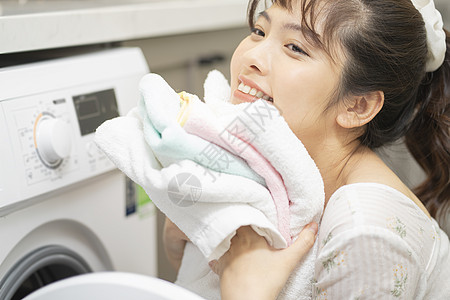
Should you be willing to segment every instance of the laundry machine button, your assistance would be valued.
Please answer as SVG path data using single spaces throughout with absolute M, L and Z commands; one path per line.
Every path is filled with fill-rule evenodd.
M 54 118 L 41 118 L 38 124 L 35 137 L 36 139 L 36 146 L 40 157 L 47 166 L 54 166 L 56 165 L 65 158 L 69 156 L 71 148 L 71 142 L 70 127 L 67 123 L 60 119 Z

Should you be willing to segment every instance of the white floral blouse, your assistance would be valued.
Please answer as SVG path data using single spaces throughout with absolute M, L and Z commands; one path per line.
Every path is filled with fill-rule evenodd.
M 318 238 L 318 255 L 315 266 L 315 274 L 313 282 L 313 299 L 450 299 L 450 254 L 448 237 L 439 227 L 436 221 L 427 217 L 423 211 L 410 199 L 398 191 L 388 186 L 374 183 L 358 183 L 344 186 L 337 190 L 330 199 L 321 222 Z

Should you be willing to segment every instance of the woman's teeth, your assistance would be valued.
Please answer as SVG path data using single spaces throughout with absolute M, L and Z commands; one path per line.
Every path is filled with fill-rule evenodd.
M 259 91 L 256 89 L 246 85 L 241 82 L 238 87 L 238 90 L 246 94 L 248 94 L 257 98 L 261 98 L 267 101 L 269 101 L 273 102 L 273 98 L 272 98 L 269 96 L 264 94 L 263 92 Z

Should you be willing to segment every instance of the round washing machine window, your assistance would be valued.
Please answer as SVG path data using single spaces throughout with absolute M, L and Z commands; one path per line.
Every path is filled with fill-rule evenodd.
M 18 300 L 22 298 L 44 286 L 62 279 L 68 278 L 74 276 L 92 272 L 90 267 L 83 258 L 73 251 L 67 248 L 60 246 L 52 245 L 40 248 L 32 252 L 27 255 L 13 266 L 0 283 L 0 299 L 5 300 Z

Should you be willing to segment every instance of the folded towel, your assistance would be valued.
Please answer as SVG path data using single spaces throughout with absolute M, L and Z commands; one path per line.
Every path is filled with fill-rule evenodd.
M 267 115 L 262 114 L 263 118 L 281 118 L 276 109 L 266 102 L 262 100 L 250 105 L 241 110 L 232 113 L 230 117 L 223 114 L 224 108 L 222 107 L 215 111 L 195 97 L 191 97 L 190 102 L 185 108 L 183 121 L 185 130 L 191 134 L 195 134 L 204 139 L 222 147 L 228 151 L 242 157 L 255 172 L 264 178 L 272 197 L 277 211 L 278 229 L 285 239 L 288 245 L 291 245 L 289 201 L 286 189 L 280 175 L 265 157 L 258 152 L 258 146 L 265 147 L 266 140 L 264 135 L 267 130 L 259 128 L 260 124 L 247 118 L 247 114 L 252 110 L 269 111 Z M 233 104 L 226 103 L 222 106 L 228 106 Z
M 118 168 L 139 185 L 143 187 L 155 205 L 171 219 L 189 238 L 200 250 L 204 256 L 210 260 L 217 259 L 229 248 L 230 241 L 239 227 L 243 225 L 251 225 L 259 234 L 263 236 L 276 248 L 282 248 L 287 245 L 276 228 L 276 215 L 274 206 L 269 193 L 266 188 L 254 181 L 238 175 L 220 174 L 211 170 L 216 176 L 215 182 L 205 175 L 205 168 L 196 163 L 189 160 L 184 160 L 163 168 L 146 142 L 144 136 L 143 125 L 139 110 L 136 108 L 131 110 L 127 116 L 115 118 L 104 123 L 97 129 L 95 136 L 95 142 Z M 182 203 L 171 194 L 176 192 L 178 178 L 183 178 L 185 174 L 191 175 L 199 180 L 194 187 L 200 187 L 201 195 L 196 195 L 188 191 Z M 180 182 L 181 188 L 189 188 L 193 185 L 188 182 L 184 186 Z
M 208 169 L 216 178 L 215 182 L 205 175 L 205 168 L 190 160 L 181 160 L 162 168 L 157 152 L 153 151 L 145 141 L 145 127 L 149 124 L 159 132 L 173 126 L 176 122 L 180 104 L 168 104 L 158 112 L 146 110 L 147 114 L 141 116 L 142 110 L 136 109 L 125 117 L 120 117 L 106 122 L 97 130 L 96 141 L 99 146 L 123 172 L 143 187 L 155 203 L 192 241 L 186 247 L 177 283 L 209 299 L 220 299 L 220 293 L 217 276 L 211 272 L 207 264 L 209 260 L 219 258 L 229 247 L 230 240 L 240 226 L 250 225 L 272 245 L 278 248 L 286 247 L 287 243 L 278 230 L 276 210 L 271 195 L 265 187 L 246 177 L 222 173 Z M 299 233 L 303 226 L 314 220 L 318 223 L 323 206 L 323 184 L 318 170 L 301 143 L 290 130 L 282 117 L 268 120 L 261 116 L 261 102 L 248 105 L 226 105 L 223 123 L 229 122 L 233 112 L 241 114 L 245 125 L 248 121 L 256 122 L 253 129 L 256 135 L 264 138 L 252 140 L 252 145 L 280 174 L 292 203 L 290 209 L 290 229 L 293 236 Z M 282 299 L 309 299 L 311 295 L 311 284 L 315 254 L 315 247 L 303 260 L 289 280 L 281 295 Z M 210 90 L 205 92 L 206 105 L 216 109 L 222 107 L 227 96 L 219 95 L 217 91 L 230 91 L 222 75 L 211 73 L 204 85 Z M 141 92 L 146 105 L 149 96 L 161 101 L 171 99 L 168 85 L 160 80 L 149 80 L 147 76 L 141 83 Z M 153 121 L 152 113 L 169 115 L 173 123 L 167 124 L 159 116 Z M 179 190 L 187 187 L 191 189 L 188 197 L 178 197 L 184 194 Z M 149 90 L 160 91 L 152 94 Z
M 143 120 L 144 137 L 155 155 L 162 165 L 166 166 L 184 159 L 190 159 L 207 168 L 223 173 L 240 175 L 253 180 L 261 184 L 265 185 L 264 179 L 258 175 L 239 157 L 226 152 L 219 149 L 210 143 L 194 135 L 189 134 L 181 128 L 177 121 L 178 115 L 180 108 L 180 97 L 172 89 L 168 89 L 161 84 L 157 84 L 158 81 L 165 82 L 161 77 L 155 74 L 149 74 L 140 81 L 142 99 L 139 103 L 140 113 Z M 211 150 L 219 154 L 214 161 L 207 159 L 208 155 Z

